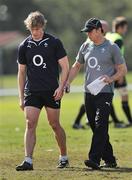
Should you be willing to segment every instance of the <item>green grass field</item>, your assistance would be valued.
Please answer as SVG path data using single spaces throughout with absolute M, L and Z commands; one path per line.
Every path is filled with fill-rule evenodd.
M 132 128 L 116 129 L 111 122 L 109 131 L 110 135 L 110 139 L 114 149 L 115 156 L 117 157 L 118 161 L 119 168 L 115 169 L 106 169 L 99 171 L 93 171 L 85 167 L 83 161 L 87 158 L 87 154 L 90 147 L 92 132 L 88 127 L 84 130 L 73 130 L 71 127 L 77 112 L 80 105 L 83 101 L 83 93 L 72 93 L 65 95 L 62 102 L 61 119 L 61 123 L 66 130 L 68 151 L 70 163 L 70 168 L 65 169 L 61 170 L 56 169 L 58 158 L 58 148 L 54 136 L 53 132 L 48 124 L 44 109 L 41 113 L 37 130 L 37 142 L 34 153 L 34 171 L 30 172 L 16 172 L 14 167 L 22 161 L 24 156 L 23 137 L 25 126 L 25 122 L 24 118 L 23 113 L 19 108 L 18 101 L 18 97 L 0 97 L 0 180 L 64 180 L 68 179 L 73 180 L 79 179 L 84 180 L 106 180 L 110 179 L 127 180 L 132 180 Z M 114 103 L 117 110 L 117 113 L 120 119 L 127 122 L 125 117 L 121 109 L 120 99 L 117 93 L 114 99 Z M 8 77 L 4 77 L 4 87 L 8 88 L 11 87 L 16 87 L 16 78 L 11 76 L 10 80 Z M 82 77 L 83 76 L 79 76 L 74 82 L 74 84 L 80 84 Z M 130 100 L 130 104 L 132 108 L 132 91 L 129 91 Z M 130 83 L 132 82 L 131 77 L 131 73 L 127 77 Z M 85 124 L 85 116 L 82 120 L 82 124 Z

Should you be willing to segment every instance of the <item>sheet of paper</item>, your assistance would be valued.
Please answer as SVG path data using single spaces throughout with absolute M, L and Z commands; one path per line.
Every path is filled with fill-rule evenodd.
M 104 82 L 104 78 L 101 79 L 101 76 L 99 77 L 89 84 L 88 83 L 87 87 L 91 94 L 96 95 L 102 90 L 105 85 L 106 85 L 108 84 Z

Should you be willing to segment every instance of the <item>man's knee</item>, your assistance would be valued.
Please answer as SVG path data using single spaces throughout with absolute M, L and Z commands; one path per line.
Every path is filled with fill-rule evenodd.
M 36 121 L 35 120 L 30 118 L 31 119 L 26 119 L 26 125 L 27 129 L 34 129 L 36 126 Z
M 122 98 L 124 97 L 124 98 L 128 96 L 128 92 L 127 87 L 123 87 L 118 89 L 119 93 Z
M 53 130 L 56 131 L 61 128 L 60 124 L 57 122 L 50 121 L 49 123 Z

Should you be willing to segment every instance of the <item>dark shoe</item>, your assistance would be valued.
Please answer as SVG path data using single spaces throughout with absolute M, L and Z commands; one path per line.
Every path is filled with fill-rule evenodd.
M 104 168 L 116 168 L 117 167 L 117 163 L 116 162 L 110 163 L 112 162 L 105 162 L 104 164 L 99 167 Z
M 21 164 L 16 167 L 16 171 L 22 171 L 33 170 L 33 165 L 25 161 L 23 161 L 22 164 Z
M 126 124 L 126 127 L 132 127 L 132 123 L 128 123 L 130 124 Z
M 127 125 L 121 122 L 118 123 L 115 123 L 114 127 L 115 125 L 115 128 L 125 128 L 126 126 Z
M 65 161 L 59 160 L 59 162 L 57 166 L 57 168 L 65 168 L 69 167 L 69 162 L 70 161 L 66 160 Z
M 84 163 L 87 167 L 90 167 L 95 170 L 100 170 L 100 168 L 99 164 L 91 160 L 85 160 Z
M 79 124 L 75 124 L 77 123 L 73 124 L 72 128 L 73 126 L 73 129 L 85 129 L 85 127 L 83 125 Z

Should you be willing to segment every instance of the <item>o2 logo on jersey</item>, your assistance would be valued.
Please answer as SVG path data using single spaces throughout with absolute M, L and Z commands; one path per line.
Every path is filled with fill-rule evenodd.
M 43 68 L 47 68 L 46 63 L 44 63 L 44 60 L 42 56 L 40 55 L 36 55 L 33 57 L 33 61 L 34 65 L 39 67 L 39 66 L 43 65 Z
M 93 68 L 97 68 L 98 71 L 100 71 L 100 65 L 98 65 L 98 61 L 96 57 L 90 57 L 88 60 L 88 66 L 93 69 Z

